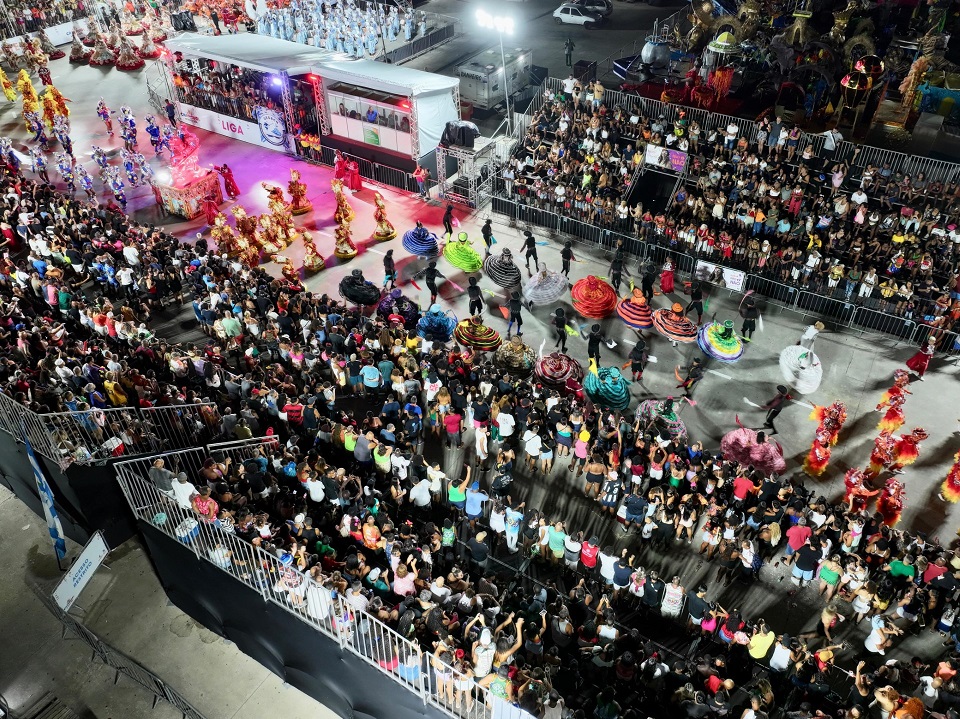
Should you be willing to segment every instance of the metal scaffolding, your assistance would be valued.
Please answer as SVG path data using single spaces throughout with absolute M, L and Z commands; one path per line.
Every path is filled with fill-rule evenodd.
M 457 202 L 473 208 L 478 208 L 487 201 L 497 169 L 496 141 L 489 138 L 477 137 L 473 149 L 460 146 L 437 147 L 436 152 L 438 192 L 440 199 Z M 455 173 L 447 174 L 447 158 L 456 159 L 458 168 Z

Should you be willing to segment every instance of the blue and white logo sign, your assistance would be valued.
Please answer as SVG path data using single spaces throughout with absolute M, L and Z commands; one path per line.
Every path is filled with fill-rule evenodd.
M 287 134 L 283 114 L 279 111 L 261 106 L 257 106 L 254 111 L 254 116 L 258 124 L 262 140 L 267 143 L 279 147 L 285 147 L 287 144 Z

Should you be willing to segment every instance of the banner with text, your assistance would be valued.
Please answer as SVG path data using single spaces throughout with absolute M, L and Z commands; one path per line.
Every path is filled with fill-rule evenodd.
M 64 611 L 69 611 L 76 600 L 109 553 L 109 549 L 101 532 L 97 531 L 92 535 L 79 556 L 63 577 L 53 592 L 52 597 L 59 607 Z
M 653 144 L 647 144 L 645 152 L 644 164 L 664 170 L 681 173 L 684 171 L 687 160 L 687 153 L 677 150 L 673 150 Z
M 728 288 L 735 291 L 741 292 L 745 291 L 746 278 L 746 274 L 742 271 L 720 266 L 702 260 L 698 260 L 696 266 L 694 275 L 696 280 L 709 283 Z
M 209 110 L 181 103 L 180 108 L 182 120 L 188 124 L 262 147 L 282 152 L 290 152 L 289 136 L 286 130 L 282 111 L 261 107 L 256 108 L 256 122 L 241 120 Z

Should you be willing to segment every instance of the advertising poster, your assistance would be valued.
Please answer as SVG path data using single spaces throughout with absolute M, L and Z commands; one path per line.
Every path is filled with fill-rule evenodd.
M 645 164 L 662 170 L 680 173 L 684 171 L 687 160 L 687 153 L 677 150 L 672 150 L 657 145 L 647 144 L 645 152 Z
M 738 292 L 745 292 L 746 274 L 742 271 L 724 267 L 702 260 L 698 260 L 695 269 L 695 276 L 698 281 L 705 282 L 726 287 Z

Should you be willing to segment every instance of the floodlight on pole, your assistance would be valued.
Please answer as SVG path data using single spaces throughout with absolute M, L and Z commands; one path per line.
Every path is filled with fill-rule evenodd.
M 512 134 L 512 119 L 511 114 L 509 86 L 503 43 L 503 34 L 512 35 L 514 30 L 514 20 L 510 17 L 493 15 L 479 8 L 476 13 L 477 24 L 482 28 L 495 30 L 498 34 L 501 53 L 504 95 L 505 95 L 506 115 L 508 134 Z

